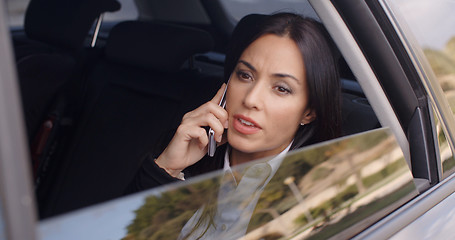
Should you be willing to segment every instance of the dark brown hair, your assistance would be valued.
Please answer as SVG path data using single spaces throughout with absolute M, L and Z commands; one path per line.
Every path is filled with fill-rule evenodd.
M 297 14 L 291 13 L 278 13 L 271 15 L 252 14 L 245 17 L 240 21 L 233 33 L 230 45 L 226 54 L 225 69 L 225 80 L 227 80 L 234 69 L 243 51 L 254 41 L 260 37 L 267 34 L 272 34 L 283 37 L 288 37 L 294 41 L 300 50 L 304 64 L 309 92 L 309 106 L 316 114 L 316 119 L 312 122 L 304 126 L 300 126 L 296 133 L 291 149 L 298 148 L 310 144 L 331 139 L 340 136 L 341 132 L 341 88 L 337 66 L 336 49 L 323 25 L 314 19 L 303 17 Z

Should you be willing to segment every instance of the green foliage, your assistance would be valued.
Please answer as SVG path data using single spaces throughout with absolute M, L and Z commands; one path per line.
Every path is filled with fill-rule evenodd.
M 345 144 L 344 149 L 351 149 L 356 151 L 354 152 L 362 152 L 368 150 L 372 148 L 376 145 L 384 140 L 390 136 L 385 132 L 383 131 L 380 131 L 376 132 L 371 132 L 367 135 L 363 135 L 362 137 L 357 137 L 353 138 L 348 141 L 341 142 Z
M 446 143 L 447 141 L 446 136 L 445 138 L 445 134 L 442 130 L 439 134 L 438 138 L 439 144 L 440 146 Z M 455 103 L 454 105 L 450 104 L 452 105 L 450 106 L 455 106 Z
M 265 223 L 269 222 L 270 221 L 274 219 L 270 213 L 262 212 L 261 213 L 253 214 L 253 215 L 248 226 L 249 229 L 254 229 L 259 227 Z
M 399 160 L 394 162 L 393 163 L 388 165 L 380 171 L 362 179 L 364 186 L 368 188 L 381 181 L 386 177 L 390 176 L 392 174 L 398 170 L 403 168 L 404 167 L 408 168 L 406 162 L 403 158 Z
M 341 192 L 337 194 L 334 198 L 328 200 L 322 203 L 318 206 L 310 210 L 312 217 L 316 219 L 316 218 L 321 217 L 326 218 L 344 203 L 356 196 L 358 193 L 357 187 L 355 185 L 351 185 Z M 304 214 L 303 214 L 297 218 L 296 221 L 298 222 L 305 223 L 302 218 L 305 218 Z
M 320 167 L 316 168 L 314 172 L 313 172 L 311 176 L 313 181 L 315 181 L 326 178 L 333 170 L 325 167 Z
M 308 156 L 306 153 L 303 160 L 302 156 L 296 155 L 292 155 L 284 160 L 280 167 L 279 171 L 277 171 L 275 175 L 266 187 L 260 197 L 257 208 L 268 208 L 272 206 L 275 206 L 284 200 L 285 198 L 290 197 L 294 198 L 289 188 L 284 184 L 284 180 L 288 177 L 293 176 L 297 179 L 301 179 L 313 166 L 306 160 Z M 285 211 L 289 209 L 277 209 L 280 213 Z M 312 153 L 309 154 L 313 157 Z
M 293 221 L 298 225 L 303 226 L 307 224 L 308 224 L 308 220 L 305 215 L 306 214 L 302 214 Z
M 444 52 L 432 49 L 424 49 L 424 53 L 430 64 L 433 70 L 437 76 L 452 74 L 455 74 L 455 64 L 454 60 L 445 53 Z
M 135 211 L 136 216 L 132 223 L 127 227 L 128 235 L 124 239 L 150 240 L 151 239 L 168 239 L 163 236 L 176 238 L 184 225 L 194 213 L 199 208 L 212 196 L 217 193 L 218 179 L 209 179 L 198 183 L 162 193 L 160 196 L 150 196 L 146 198 L 144 203 L 140 208 Z
M 453 169 L 455 166 L 455 160 L 452 158 L 450 158 L 444 161 L 443 162 L 442 166 L 443 168 L 443 172 L 448 172 L 448 171 Z
M 352 185 L 350 186 L 338 194 L 333 198 L 330 201 L 330 202 L 332 209 L 336 209 L 336 208 L 340 207 L 340 205 L 346 202 L 354 197 L 358 194 L 358 190 L 356 186 L 354 185 Z
M 454 62 L 455 60 L 455 36 L 451 38 L 447 43 L 445 48 L 445 52 L 449 58 L 451 58 Z
M 379 215 L 376 215 L 376 220 L 377 220 L 403 203 L 401 200 L 411 193 L 415 191 L 415 185 L 411 182 L 406 185 L 395 191 L 381 198 L 375 200 L 365 205 L 358 208 L 354 211 L 344 217 L 340 220 L 333 223 L 327 222 L 327 223 L 322 230 L 309 237 L 308 239 L 327 239 L 331 237 L 348 229 L 354 234 L 358 231 L 362 231 L 362 228 L 355 228 L 355 224 L 361 221 L 386 208 L 390 208 L 390 210 L 386 211 Z

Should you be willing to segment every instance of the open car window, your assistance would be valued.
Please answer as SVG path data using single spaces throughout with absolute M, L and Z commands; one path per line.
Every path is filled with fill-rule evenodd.
M 288 10 L 294 12 L 317 19 L 317 15 L 307 0 L 301 1 L 297 1 L 279 0 L 271 2 L 267 2 L 267 4 L 260 4 L 266 1 L 247 1 L 225 0 L 221 0 L 221 2 L 230 16 L 236 20 L 239 20 L 246 15 L 252 12 L 264 14 L 271 14 L 278 11 L 284 11 Z
M 40 225 L 39 231 L 42 239 L 176 239 L 187 235 L 226 236 L 243 239 L 325 239 L 331 237 L 342 239 L 351 237 L 413 198 L 418 194 L 411 173 L 400 148 L 395 139 L 388 129 L 383 128 L 307 147 L 280 157 L 263 159 L 234 167 L 232 172 L 219 171 L 199 176 L 181 183 L 168 185 L 60 216 L 44 220 Z
M 455 161 L 453 157 L 453 143 L 447 141 L 453 131 L 453 115 L 455 107 L 455 29 L 452 12 L 455 10 L 455 2 L 451 1 L 395 1 L 397 2 L 384 1 L 385 8 L 392 12 L 398 12 L 401 18 L 396 19 L 397 30 L 409 37 L 411 32 L 415 39 L 408 39 L 407 41 L 417 69 L 421 69 L 428 75 L 424 82 L 426 85 L 426 89 L 432 97 L 431 101 L 435 117 L 435 130 L 439 145 L 439 152 L 441 159 L 440 167 L 442 173 L 441 178 L 445 178 L 454 172 Z M 443 112 L 446 103 L 451 111 Z M 452 144 L 452 150 L 448 147 Z

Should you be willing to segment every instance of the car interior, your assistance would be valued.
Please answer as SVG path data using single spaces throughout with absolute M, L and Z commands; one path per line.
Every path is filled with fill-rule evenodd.
M 94 31 L 97 20 L 105 13 L 117 11 L 123 7 L 115 0 L 92 1 L 48 0 L 31 0 L 27 8 L 23 29 L 12 32 L 19 81 L 30 148 L 36 194 L 40 218 L 46 218 L 69 211 L 120 197 L 136 173 L 146 155 L 155 149 L 160 149 L 170 140 L 169 135 L 178 125 L 184 114 L 211 99 L 225 79 L 223 70 L 224 56 L 235 21 L 225 11 L 219 1 L 199 1 L 208 19 L 208 24 L 170 20 L 143 16 L 138 19 L 103 23 L 99 33 Z M 339 66 L 343 92 L 342 97 L 343 135 L 355 134 L 380 127 L 380 123 L 345 61 L 340 55 Z M 170 15 L 172 7 L 162 3 L 162 15 Z M 147 12 L 144 1 L 135 1 L 141 12 Z M 180 12 L 186 10 L 188 15 L 194 14 L 191 8 L 178 8 Z M 150 3 L 148 7 L 158 7 Z

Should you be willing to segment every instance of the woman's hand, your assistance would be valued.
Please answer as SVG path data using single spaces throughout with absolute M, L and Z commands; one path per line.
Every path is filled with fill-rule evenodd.
M 222 140 L 224 129 L 228 127 L 228 114 L 226 110 L 218 105 L 222 97 L 226 84 L 223 84 L 213 99 L 194 110 L 185 114 L 180 125 L 177 130 L 172 140 L 160 156 L 156 160 L 156 164 L 167 171 L 172 176 L 177 177 L 181 171 L 187 167 L 192 165 L 201 159 L 207 154 L 208 138 L 207 132 L 204 127 L 208 126 L 213 129 L 215 133 L 214 137 L 219 144 Z

